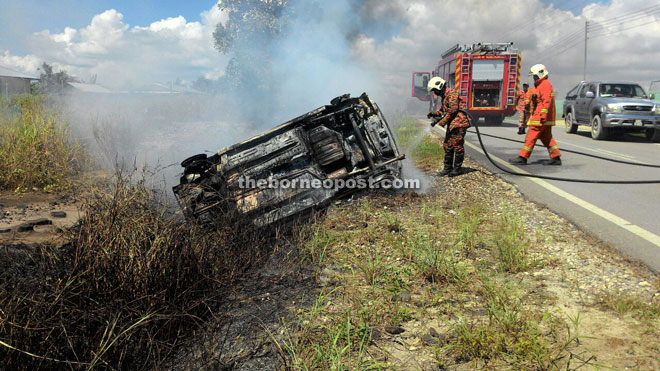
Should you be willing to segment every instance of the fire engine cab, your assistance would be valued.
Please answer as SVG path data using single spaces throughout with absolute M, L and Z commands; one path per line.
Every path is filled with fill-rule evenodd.
M 457 44 L 443 53 L 440 61 L 432 72 L 413 72 L 412 79 L 412 96 L 424 101 L 429 101 L 429 110 L 435 110 L 438 103 L 426 89 L 429 79 L 435 76 L 439 76 L 446 80 L 449 87 L 457 89 L 466 106 L 469 113 L 476 119 L 484 117 L 487 124 L 501 124 L 505 117 L 513 115 L 515 111 L 514 101 L 516 93 L 519 89 L 520 79 L 521 56 L 519 51 L 513 48 L 513 43 L 480 43 L 467 46 L 461 46 Z

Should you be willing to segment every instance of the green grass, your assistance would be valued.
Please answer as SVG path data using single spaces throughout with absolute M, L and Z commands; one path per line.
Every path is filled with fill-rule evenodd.
M 429 130 L 425 124 L 421 123 L 417 120 L 409 118 L 402 118 L 396 125 L 397 140 L 400 146 L 407 152 L 411 153 L 416 165 L 422 168 L 426 168 L 430 166 L 435 166 L 444 159 L 444 152 L 442 144 L 438 138 L 427 134 Z
M 510 273 L 515 273 L 525 271 L 530 267 L 531 263 L 528 254 L 531 244 L 530 240 L 526 234 L 523 224 L 519 217 L 510 212 L 504 212 L 495 226 L 493 238 L 497 251 L 497 257 L 500 269 Z
M 87 158 L 84 148 L 72 139 L 66 123 L 62 122 L 57 116 L 46 109 L 43 98 L 39 96 L 22 95 L 13 98 L 11 102 L 0 103 L 0 167 L 0 190 L 12 190 L 20 192 L 30 190 L 45 190 L 66 188 L 72 184 L 72 177 L 80 173 L 84 168 L 87 162 Z
M 605 292 L 600 295 L 598 302 L 601 307 L 614 311 L 621 317 L 631 314 L 635 318 L 646 320 L 656 320 L 660 319 L 660 303 L 655 303 L 649 302 L 622 292 L 616 293 L 609 293 Z

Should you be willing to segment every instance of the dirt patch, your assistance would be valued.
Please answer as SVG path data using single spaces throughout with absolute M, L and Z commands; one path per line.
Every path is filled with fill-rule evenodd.
M 0 245 L 33 245 L 51 240 L 57 237 L 59 231 L 73 226 L 80 217 L 81 200 L 69 194 L 41 193 L 37 192 L 17 195 L 13 193 L 3 192 L 0 196 L 0 232 Z

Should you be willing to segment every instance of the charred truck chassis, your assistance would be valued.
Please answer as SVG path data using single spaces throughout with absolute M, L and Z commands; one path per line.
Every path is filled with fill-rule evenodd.
M 248 187 L 251 178 L 256 185 L 259 179 L 263 183 L 286 180 L 290 184 L 321 184 L 328 179 L 354 179 L 356 184 L 379 184 L 385 180 L 401 179 L 401 155 L 391 131 L 377 104 L 364 93 L 359 98 L 352 98 L 347 94 L 333 99 L 331 103 L 287 122 L 251 139 L 222 149 L 208 158 L 205 154 L 193 156 L 181 162 L 184 171 L 179 184 L 173 190 L 186 218 L 201 223 L 211 222 L 219 215 L 218 208 L 231 207 L 252 219 L 255 224 L 263 226 L 325 207 L 331 202 L 353 193 L 357 188 L 293 187 L 284 188 Z

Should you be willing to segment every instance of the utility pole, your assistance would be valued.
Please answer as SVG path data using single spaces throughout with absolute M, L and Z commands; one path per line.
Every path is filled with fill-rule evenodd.
M 588 21 L 585 21 L 585 29 L 584 48 L 584 58 L 583 77 L 583 81 L 586 81 L 587 67 L 587 54 L 588 26 Z

